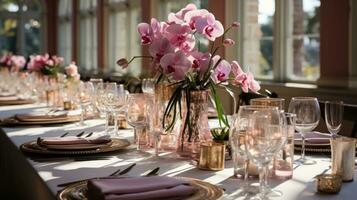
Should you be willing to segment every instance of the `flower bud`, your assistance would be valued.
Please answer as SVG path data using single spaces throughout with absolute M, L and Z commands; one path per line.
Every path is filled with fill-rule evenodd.
M 116 62 L 117 64 L 118 65 L 124 69 L 128 67 L 128 63 L 127 59 L 123 58 L 120 59 Z
M 231 26 L 235 28 L 239 28 L 240 27 L 240 23 L 238 22 L 233 22 Z
M 229 46 L 233 46 L 235 43 L 235 41 L 229 38 L 228 38 L 223 41 L 223 45 L 228 47 Z

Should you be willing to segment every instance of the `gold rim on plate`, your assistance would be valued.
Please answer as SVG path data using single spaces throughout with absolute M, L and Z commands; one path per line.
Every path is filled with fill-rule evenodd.
M 123 149 L 124 149 L 130 145 L 129 141 L 125 139 L 122 139 L 112 138 L 111 142 L 107 144 L 97 148 L 93 149 L 86 149 L 82 150 L 78 149 L 74 150 L 59 150 L 49 149 L 45 147 L 37 145 L 37 141 L 33 141 L 27 142 L 21 145 L 20 148 L 23 152 L 28 153 L 36 154 L 49 155 L 82 155 L 93 154 L 110 152 L 117 151 Z
M 187 200 L 214 200 L 218 199 L 223 196 L 224 192 L 223 189 L 210 183 L 197 179 L 185 177 L 175 177 L 173 178 L 182 179 L 187 181 L 191 184 L 190 185 L 197 188 L 197 190 L 194 194 L 187 198 Z M 81 199 L 86 200 L 87 181 L 83 181 L 81 182 L 75 183 L 66 187 L 58 192 L 57 197 L 58 200 L 66 200 Z
M 35 101 L 31 99 L 18 99 L 16 100 L 0 101 L 0 106 L 16 105 L 20 105 L 29 104 L 35 103 Z

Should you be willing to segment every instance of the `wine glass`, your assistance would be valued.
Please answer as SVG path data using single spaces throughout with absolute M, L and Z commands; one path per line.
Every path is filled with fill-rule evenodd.
M 80 120 L 79 125 L 81 126 L 85 126 L 84 118 L 87 114 L 87 109 L 91 102 L 90 99 L 92 98 L 93 90 L 94 90 L 93 86 L 91 82 L 84 82 L 80 81 L 77 90 L 77 95 L 78 95 L 76 99 L 78 104 L 80 105 L 81 111 L 80 116 Z
M 289 113 L 293 113 L 296 114 L 296 124 L 295 129 L 301 134 L 302 140 L 302 144 L 301 157 L 297 162 L 304 165 L 308 165 L 315 164 L 316 162 L 312 160 L 305 158 L 305 135 L 306 133 L 311 131 L 316 128 L 319 122 L 320 118 L 320 109 L 319 104 L 317 98 L 313 97 L 293 97 L 290 102 L 289 107 Z
M 142 81 L 142 89 L 143 93 L 145 93 L 154 94 L 155 92 L 155 79 L 148 78 L 144 78 Z
M 244 144 L 245 149 L 247 156 L 251 162 L 255 163 L 258 167 L 259 171 L 259 194 L 253 198 L 255 199 L 266 199 L 266 197 L 270 192 L 269 188 L 265 180 L 267 172 L 267 166 L 270 164 L 274 157 L 280 150 L 286 141 L 286 131 L 282 131 L 282 116 L 275 106 L 270 108 L 254 111 L 254 113 L 250 115 L 248 124 L 248 128 L 245 135 Z
M 333 138 L 337 137 L 337 133 L 341 130 L 342 125 L 344 108 L 343 103 L 342 101 L 326 101 L 325 104 L 325 119 L 326 125 Z
M 149 125 L 149 121 L 148 112 L 149 106 L 147 106 L 146 94 L 130 94 L 128 98 L 128 101 L 126 117 L 128 124 L 134 127 L 134 141 L 137 145 L 138 150 L 142 149 L 142 147 L 146 145 L 147 142 L 146 133 L 142 130 Z
M 246 154 L 246 151 L 244 146 L 246 133 L 249 127 L 249 120 L 252 114 L 257 111 L 264 110 L 272 110 L 277 111 L 277 107 L 272 107 L 257 105 L 248 105 L 244 106 L 240 106 L 237 114 L 232 117 L 229 136 L 232 149 L 232 155 L 234 167 L 234 176 L 243 178 L 243 186 L 244 190 L 248 190 L 248 178 L 249 174 L 248 169 L 252 171 L 256 171 L 256 167 L 250 162 Z

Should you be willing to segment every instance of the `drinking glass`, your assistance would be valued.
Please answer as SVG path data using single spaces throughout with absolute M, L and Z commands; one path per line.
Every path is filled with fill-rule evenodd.
M 282 126 L 281 121 L 282 118 L 280 113 L 275 106 L 270 108 L 259 110 L 250 115 L 248 124 L 248 128 L 246 132 L 244 141 L 244 145 L 247 156 L 249 160 L 257 165 L 259 170 L 259 194 L 253 198 L 256 199 L 266 199 L 267 195 L 270 191 L 266 190 L 269 188 L 265 180 L 265 176 L 267 172 L 267 167 L 274 157 L 279 151 L 286 142 L 286 131 L 282 131 Z
M 229 136 L 232 149 L 232 155 L 234 167 L 234 175 L 238 177 L 243 177 L 243 186 L 244 190 L 248 190 L 248 178 L 249 174 L 253 175 L 257 175 L 257 170 L 255 165 L 251 164 L 246 154 L 245 148 L 244 146 L 246 133 L 249 127 L 249 119 L 253 113 L 262 110 L 273 110 L 278 112 L 277 107 L 272 107 L 257 105 L 247 105 L 245 106 L 240 106 L 238 113 L 233 116 L 231 123 Z
M 91 82 L 93 86 L 93 92 L 92 99 L 93 111 L 95 111 L 95 115 L 98 117 L 100 117 L 101 111 L 100 113 L 99 104 L 99 99 L 100 91 L 104 89 L 103 80 L 104 79 L 96 78 L 91 78 L 89 82 Z
M 317 98 L 313 97 L 293 97 L 290 102 L 289 107 L 289 112 L 292 113 L 296 114 L 296 124 L 295 129 L 301 134 L 302 140 L 302 144 L 301 157 L 297 162 L 304 165 L 308 165 L 315 164 L 316 162 L 312 160 L 305 158 L 305 135 L 306 133 L 311 131 L 316 128 L 319 122 L 320 118 L 320 109 L 319 104 Z
M 126 117 L 128 124 L 134 127 L 134 140 L 137 145 L 137 149 L 139 150 L 144 146 L 147 144 L 146 132 L 144 132 L 145 127 L 147 127 L 149 123 L 148 115 L 149 113 L 148 112 L 149 106 L 147 106 L 147 100 L 145 95 L 143 94 L 130 94 L 128 98 L 128 101 Z
M 91 82 L 83 82 L 81 81 L 78 86 L 77 91 L 77 95 L 78 95 L 76 99 L 78 104 L 79 104 L 81 109 L 80 120 L 79 124 L 80 126 L 84 126 L 86 125 L 84 122 L 84 118 L 87 114 L 87 109 L 91 102 L 90 99 L 92 98 L 93 90 L 93 86 Z
M 342 101 L 326 101 L 325 104 L 325 119 L 326 125 L 333 138 L 334 138 L 338 135 L 337 134 L 341 129 L 343 118 L 344 107 Z
M 144 78 L 142 81 L 142 89 L 143 93 L 155 94 L 153 93 L 155 93 L 155 79 L 149 78 Z

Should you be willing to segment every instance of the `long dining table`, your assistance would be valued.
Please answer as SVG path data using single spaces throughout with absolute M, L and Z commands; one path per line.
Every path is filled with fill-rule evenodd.
M 123 169 L 136 162 L 136 166 L 129 172 L 127 176 L 137 176 L 155 168 L 160 167 L 159 175 L 168 176 L 190 177 L 206 181 L 223 188 L 225 192 L 221 199 L 244 199 L 242 192 L 242 180 L 233 177 L 233 165 L 231 160 L 226 161 L 225 169 L 221 171 L 210 171 L 197 169 L 195 162 L 177 157 L 170 153 L 161 153 L 159 157 L 153 156 L 153 151 L 138 151 L 134 145 L 130 145 L 127 149 L 103 156 L 87 156 L 81 159 L 74 157 L 47 157 L 35 159 L 24 154 L 19 148 L 21 144 L 42 137 L 58 136 L 66 132 L 73 134 L 83 131 L 92 132 L 104 130 L 104 120 L 86 120 L 86 126 L 79 126 L 73 123 L 45 126 L 33 126 L 1 127 L 0 132 L 0 199 L 30 199 L 43 200 L 56 199 L 57 192 L 64 188 L 57 185 L 73 181 L 97 177 L 107 176 L 118 169 Z M 343 183 L 341 190 L 338 194 L 330 195 L 317 193 L 315 176 L 321 173 L 331 165 L 329 157 L 325 154 L 312 155 L 317 163 L 313 165 L 300 165 L 294 167 L 293 177 L 287 180 L 269 179 L 270 186 L 282 192 L 282 197 L 274 197 L 270 199 L 282 199 L 286 200 L 299 199 L 339 199 L 344 200 L 357 198 L 357 181 Z M 5 118 L 20 113 L 27 113 L 42 106 L 38 104 L 28 104 L 30 105 L 6 106 L 0 106 L 0 118 Z M 133 129 L 119 130 L 119 137 L 133 141 Z M 216 123 L 213 119 L 212 124 Z

